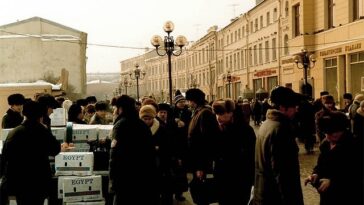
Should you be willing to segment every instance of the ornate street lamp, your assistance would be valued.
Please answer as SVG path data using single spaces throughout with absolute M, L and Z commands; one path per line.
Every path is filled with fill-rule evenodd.
M 174 26 L 173 22 L 169 21 L 167 21 L 163 27 L 164 31 L 168 34 L 164 38 L 164 42 L 161 37 L 157 35 L 154 35 L 151 40 L 151 44 L 156 48 L 156 51 L 159 56 L 163 56 L 167 55 L 168 57 L 168 69 L 169 77 L 168 75 L 169 81 L 169 98 L 171 106 L 172 104 L 172 80 L 171 57 L 172 55 L 177 56 L 181 55 L 182 51 L 182 47 L 186 45 L 187 41 L 186 37 L 182 36 L 177 36 L 176 40 L 174 40 L 173 36 L 170 36 L 170 33 L 174 30 Z M 165 53 L 160 53 L 159 48 L 162 44 L 164 45 L 163 49 Z M 175 51 L 175 46 L 179 47 L 179 51 Z
M 127 96 L 127 88 L 131 86 L 131 81 L 130 83 L 127 77 L 127 76 L 124 77 L 123 85 L 125 88 L 125 93 Z
M 197 83 L 197 79 L 191 74 L 190 75 L 190 79 L 191 83 L 190 84 L 190 88 L 196 88 L 200 85 Z
M 140 80 L 144 79 L 146 73 L 144 72 L 146 71 L 141 71 L 141 69 L 139 69 L 139 64 L 137 63 L 136 62 L 134 71 L 131 71 L 129 75 L 132 80 L 136 80 L 137 92 L 137 101 L 139 101 L 139 78 Z
M 223 80 L 224 82 L 228 82 L 228 98 L 231 98 L 231 86 L 232 76 L 231 71 L 228 71 L 227 74 L 224 75 Z
M 303 84 L 301 88 L 301 92 L 302 94 L 311 98 L 312 98 L 312 87 L 307 81 L 307 70 L 314 67 L 315 65 L 316 59 L 314 54 L 310 53 L 305 49 L 304 50 L 303 48 L 301 53 L 294 56 L 294 60 L 296 64 L 297 67 L 304 70 L 304 80 Z M 300 63 L 301 65 L 301 66 L 299 65 Z

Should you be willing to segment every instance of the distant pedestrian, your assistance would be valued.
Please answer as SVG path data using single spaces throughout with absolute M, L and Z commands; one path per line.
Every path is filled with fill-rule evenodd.
M 202 182 L 206 179 L 208 172 L 212 173 L 212 168 L 213 160 L 216 155 L 216 151 L 217 147 L 216 142 L 218 136 L 220 132 L 216 118 L 211 109 L 211 108 L 206 105 L 205 94 L 201 89 L 193 88 L 186 91 L 186 99 L 189 105 L 192 110 L 192 118 L 190 123 L 188 132 L 190 159 L 190 163 L 193 174 L 193 180 Z M 193 201 L 199 205 L 205 205 L 209 204 L 209 199 L 204 197 L 204 193 L 202 193 L 192 189 L 190 189 Z
M 254 182 L 254 154 L 256 137 L 253 129 L 245 120 L 243 116 L 241 107 L 235 105 L 233 101 L 228 99 L 214 101 L 212 105 L 213 111 L 216 116 L 222 134 L 218 137 L 217 142 L 219 146 L 217 150 L 217 156 L 215 160 L 215 166 L 214 175 L 216 179 L 218 187 L 218 199 L 219 205 L 247 205 L 250 198 L 251 188 Z
M 322 116 L 319 122 L 320 129 L 325 134 L 325 138 L 320 146 L 320 154 L 318 158 L 317 164 L 314 169 L 312 175 L 306 178 L 305 185 L 310 182 L 317 190 L 320 195 L 320 205 L 363 204 L 363 163 L 362 158 L 364 157 L 358 155 L 358 149 L 362 150 L 362 145 L 357 146 L 354 142 L 348 127 L 349 122 L 344 113 L 337 111 L 333 111 Z
M 112 139 L 110 157 L 110 163 L 109 174 L 111 186 L 111 190 L 115 193 L 114 205 L 133 204 L 139 204 L 158 205 L 158 191 L 155 189 L 156 185 L 157 172 L 155 160 L 155 148 L 153 144 L 152 134 L 150 128 L 140 119 L 135 106 L 135 100 L 127 95 L 122 95 L 117 98 L 114 105 L 117 107 L 117 116 L 112 133 Z
M 10 107 L 5 114 L 2 119 L 2 128 L 13 128 L 19 125 L 20 125 L 23 120 L 22 112 L 24 103 L 25 103 L 25 99 L 23 95 L 18 93 L 14 94 L 10 94 L 12 95 L 8 96 L 8 104 Z
M 303 198 L 300 180 L 300 171 L 298 157 L 298 146 L 296 143 L 294 133 L 291 124 L 294 117 L 297 111 L 296 107 L 299 103 L 300 98 L 299 95 L 289 88 L 278 86 L 271 91 L 270 99 L 273 107 L 267 111 L 267 119 L 261 126 L 258 132 L 257 136 L 255 156 L 255 173 L 254 194 L 253 205 L 303 205 Z
M 61 145 L 52 134 L 49 129 L 45 128 L 40 121 L 44 113 L 44 109 L 40 103 L 31 101 L 24 105 L 23 113 L 26 117 L 25 121 L 10 132 L 4 144 L 2 152 L 2 168 L 4 168 L 3 175 L 4 173 L 3 181 L 6 185 L 7 191 L 9 196 L 15 196 L 18 205 L 43 205 L 44 200 L 50 195 L 52 174 L 50 163 L 48 157 L 57 155 L 61 149 Z

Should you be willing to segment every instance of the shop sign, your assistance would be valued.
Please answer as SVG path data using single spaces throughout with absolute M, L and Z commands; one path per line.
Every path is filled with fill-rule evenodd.
M 282 64 L 285 64 L 294 63 L 294 59 L 292 58 L 288 59 L 282 60 Z
M 343 51 L 348 52 L 349 52 L 363 48 L 362 47 L 362 43 L 354 43 L 356 44 L 347 45 L 349 46 L 340 47 L 336 48 L 323 51 L 320 51 L 319 54 L 321 56 L 325 56 L 339 54 L 343 52 Z M 283 61 L 282 62 L 283 64 Z
M 267 69 L 267 70 L 258 71 L 253 75 L 256 77 L 260 77 L 269 76 L 275 74 L 276 74 L 276 70 Z

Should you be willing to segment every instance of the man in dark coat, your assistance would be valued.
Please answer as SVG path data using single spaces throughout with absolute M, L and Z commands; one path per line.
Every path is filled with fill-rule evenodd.
M 156 187 L 157 172 L 155 160 L 155 148 L 153 144 L 153 140 L 151 131 L 147 125 L 139 118 L 135 105 L 135 100 L 127 95 L 122 95 L 117 98 L 115 104 L 118 114 L 112 133 L 111 153 L 109 174 L 112 190 L 115 194 L 114 205 L 129 204 L 140 204 L 157 205 L 159 196 Z
M 23 116 L 21 114 L 23 107 L 24 102 L 25 104 L 25 99 L 23 95 L 18 93 L 17 93 L 9 96 L 8 97 L 8 103 L 10 107 L 5 114 L 2 119 L 2 128 L 13 128 L 19 125 L 20 125 L 23 120 Z
M 215 116 L 212 112 L 211 108 L 205 105 L 205 94 L 199 89 L 193 88 L 186 91 L 186 99 L 193 112 L 191 121 L 189 125 L 188 135 L 189 141 L 190 160 L 191 167 L 193 174 L 193 180 L 203 180 L 206 178 L 207 172 L 212 171 L 212 162 L 215 156 L 216 147 L 216 141 L 218 136 L 220 132 L 217 121 Z M 206 205 L 210 203 L 206 199 L 200 197 L 202 193 L 195 193 L 191 189 L 191 194 L 193 199 L 196 204 L 201 205 Z
M 25 104 L 24 107 L 23 113 L 27 119 L 23 123 L 12 130 L 9 134 L 4 144 L 2 152 L 3 156 L 2 161 L 3 175 L 4 173 L 3 179 L 6 183 L 6 189 L 9 196 L 16 196 L 16 201 L 18 205 L 24 205 L 28 204 L 37 205 L 43 205 L 44 201 L 50 194 L 51 181 L 52 173 L 48 156 L 55 156 L 60 152 L 61 148 L 60 144 L 48 129 L 43 126 L 40 122 L 44 109 L 38 102 L 30 101 Z
M 298 155 L 299 150 L 294 137 L 291 122 L 296 112 L 296 108 L 300 99 L 299 95 L 290 89 L 285 87 L 277 87 L 271 91 L 270 98 L 274 109 L 269 109 L 267 113 L 266 120 L 261 126 L 257 134 L 255 158 L 255 173 L 254 196 L 254 205 L 303 205 L 303 199 L 300 181 L 300 173 Z

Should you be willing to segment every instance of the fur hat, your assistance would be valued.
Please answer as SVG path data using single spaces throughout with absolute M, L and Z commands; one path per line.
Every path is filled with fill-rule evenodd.
M 233 112 L 235 109 L 235 104 L 233 100 L 229 99 L 224 100 L 220 99 L 222 100 L 217 100 L 213 102 L 212 107 L 213 112 L 216 114 L 222 114 L 230 112 Z
M 331 95 L 325 95 L 323 96 L 322 97 L 322 103 L 325 104 L 335 104 L 334 97 Z
M 291 89 L 286 87 L 279 86 L 273 89 L 272 90 L 270 96 L 270 100 L 274 107 L 275 106 L 293 107 L 298 106 L 301 100 L 301 95 L 295 92 Z
M 347 99 L 352 100 L 353 98 L 352 94 L 350 93 L 344 93 L 343 95 L 343 99 Z
M 186 98 L 181 94 L 177 95 L 174 97 L 174 101 L 176 105 L 179 101 L 183 100 L 186 100 Z
M 194 102 L 199 105 L 201 105 L 205 104 L 205 93 L 201 90 L 197 88 L 194 88 L 187 90 L 186 95 L 186 100 L 189 100 Z
M 162 110 L 170 112 L 171 108 L 169 104 L 165 103 L 159 103 L 158 106 L 158 111 L 161 111 Z
M 354 99 L 354 101 L 360 102 L 364 100 L 364 95 L 362 94 L 357 94 Z
M 140 118 L 144 117 L 148 117 L 155 118 L 156 116 L 156 112 L 155 108 L 151 105 L 146 105 L 142 106 L 139 112 L 139 116 Z
M 324 96 L 325 95 L 329 95 L 329 92 L 327 91 L 321 91 L 320 93 L 320 97 Z
M 11 105 L 24 105 L 25 101 L 25 97 L 21 94 L 19 93 L 15 93 L 17 94 L 12 94 L 9 96 L 8 97 L 8 104 Z
M 329 134 L 340 131 L 344 131 L 350 127 L 350 122 L 344 113 L 343 113 L 339 111 L 331 111 L 333 112 L 329 112 L 318 119 L 318 126 L 321 131 L 322 129 L 322 132 Z

